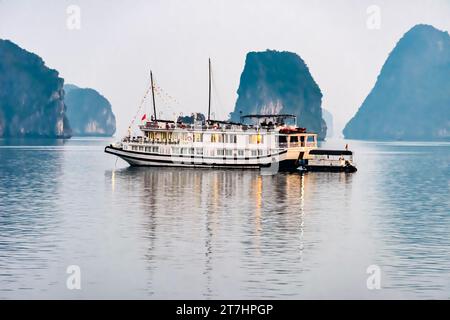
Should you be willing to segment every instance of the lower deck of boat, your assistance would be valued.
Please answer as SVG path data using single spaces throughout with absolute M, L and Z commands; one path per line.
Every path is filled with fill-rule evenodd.
M 316 162 L 308 163 L 308 160 L 290 159 L 286 157 L 288 150 L 282 150 L 276 154 L 251 157 L 208 157 L 189 155 L 163 155 L 125 150 L 112 146 L 105 147 L 105 152 L 120 157 L 132 166 L 176 167 L 197 168 L 215 168 L 238 169 L 260 169 L 269 168 L 278 171 L 293 171 L 300 170 L 310 172 L 343 172 L 352 173 L 358 171 L 354 165 L 348 163 L 343 165 L 338 164 L 334 166 L 330 161 L 319 166 Z
M 288 152 L 286 150 L 280 151 L 278 154 L 270 155 L 240 158 L 234 157 L 209 157 L 185 155 L 183 156 L 157 155 L 146 153 L 124 150 L 111 146 L 105 147 L 105 152 L 111 154 L 118 156 L 133 166 L 177 167 L 204 168 L 250 169 L 254 169 L 273 168 L 282 171 L 294 171 L 298 168 L 299 164 L 297 159 L 285 159 L 284 156 Z

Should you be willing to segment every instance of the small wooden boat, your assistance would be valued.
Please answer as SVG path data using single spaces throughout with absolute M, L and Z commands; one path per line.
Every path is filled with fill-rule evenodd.
M 309 151 L 308 155 L 302 162 L 301 166 L 303 170 L 310 171 L 338 172 L 348 172 L 350 173 L 358 171 L 353 161 L 353 152 L 349 150 L 333 150 L 315 149 L 310 151 Z

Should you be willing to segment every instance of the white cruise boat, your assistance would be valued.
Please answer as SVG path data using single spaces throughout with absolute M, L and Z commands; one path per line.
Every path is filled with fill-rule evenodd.
M 310 150 L 317 148 L 317 135 L 313 133 L 307 133 L 303 129 L 279 123 L 271 124 L 260 123 L 255 125 L 214 121 L 207 121 L 203 123 L 187 124 L 164 120 L 153 120 L 141 125 L 142 135 L 134 137 L 125 137 L 122 141 L 106 147 L 105 152 L 115 155 L 123 159 L 133 166 L 163 166 L 196 167 L 249 168 L 257 169 L 277 165 L 279 170 L 296 170 L 299 166 L 299 161 L 305 158 Z M 253 115 L 245 118 L 263 119 L 292 117 L 289 115 Z
M 210 120 L 211 96 L 211 67 L 210 70 L 208 119 L 187 123 L 158 119 L 156 111 L 153 78 L 151 74 L 151 86 L 153 105 L 153 115 L 150 121 L 145 121 L 139 128 L 142 134 L 135 136 L 128 135 L 119 142 L 110 145 L 105 148 L 105 152 L 120 157 L 132 166 L 150 166 L 226 168 L 250 169 L 271 168 L 283 171 L 294 171 L 299 167 L 303 160 L 308 158 L 309 151 L 317 148 L 317 135 L 296 126 L 296 117 L 288 114 L 280 114 L 250 115 L 242 116 L 240 123 Z

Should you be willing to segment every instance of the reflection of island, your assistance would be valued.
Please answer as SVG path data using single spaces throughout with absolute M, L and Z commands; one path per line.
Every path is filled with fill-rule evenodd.
M 406 292 L 411 285 L 411 279 L 414 279 L 414 287 L 420 299 L 436 299 L 435 291 L 449 292 L 450 281 L 442 281 L 443 278 L 449 279 L 450 271 L 450 242 L 449 231 L 450 211 L 448 167 L 448 153 L 443 152 L 449 146 L 427 143 L 425 148 L 426 152 L 418 152 L 416 147 L 405 145 L 401 146 L 403 153 L 399 156 L 394 157 L 389 153 L 398 152 L 398 146 L 388 146 L 381 155 L 379 161 L 379 174 L 373 179 L 371 188 L 378 201 L 377 219 L 373 225 L 373 230 L 383 230 L 384 247 L 383 256 L 389 267 L 385 271 L 396 285 L 404 288 Z M 417 168 L 424 168 L 433 163 L 432 170 L 417 170 Z
M 16 290 L 18 284 L 23 286 L 23 279 L 27 280 L 26 285 L 30 288 L 39 288 L 47 282 L 39 277 L 48 269 L 57 254 L 61 243 L 57 241 L 61 232 L 59 214 L 57 205 L 61 192 L 61 177 L 63 158 L 62 148 L 63 140 L 39 139 L 10 139 L 6 140 L 0 139 L 0 148 L 0 251 L 8 253 L 0 257 L 0 268 L 2 272 L 0 279 L 9 279 L 1 284 L 1 289 L 5 291 L 9 289 Z

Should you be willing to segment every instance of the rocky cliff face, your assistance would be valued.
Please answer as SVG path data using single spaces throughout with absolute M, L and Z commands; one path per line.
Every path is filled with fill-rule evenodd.
M 58 76 L 58 72 L 45 66 L 44 62 L 40 57 L 21 48 L 12 42 L 0 39 L 0 137 L 36 137 L 65 138 L 70 137 L 71 131 L 65 113 L 63 85 L 64 80 Z
M 69 84 L 64 86 L 65 93 L 65 102 L 67 106 L 67 114 L 74 136 L 112 136 L 116 130 L 116 120 L 111 105 L 108 100 L 95 90 L 88 88 L 78 88 L 77 86 Z
M 346 126 L 343 132 L 346 138 L 361 139 L 425 140 L 450 140 L 450 38 L 448 32 L 440 31 L 429 25 L 417 25 L 407 32 L 400 40 L 389 56 L 382 69 L 374 87 L 356 114 Z
M 323 118 L 326 124 L 327 130 L 327 132 L 326 137 L 329 138 L 333 137 L 334 132 L 334 123 L 333 116 L 328 110 L 324 109 L 322 109 Z
M 297 54 L 289 52 L 281 52 L 268 50 L 263 52 L 251 52 L 247 54 L 244 69 L 241 75 L 237 101 L 234 110 L 230 115 L 230 121 L 240 121 L 240 115 L 253 114 L 293 114 L 297 116 L 298 125 L 318 134 L 320 139 L 324 139 L 326 135 L 326 125 L 322 118 L 321 100 L 322 94 L 320 89 L 312 77 L 307 66 Z

